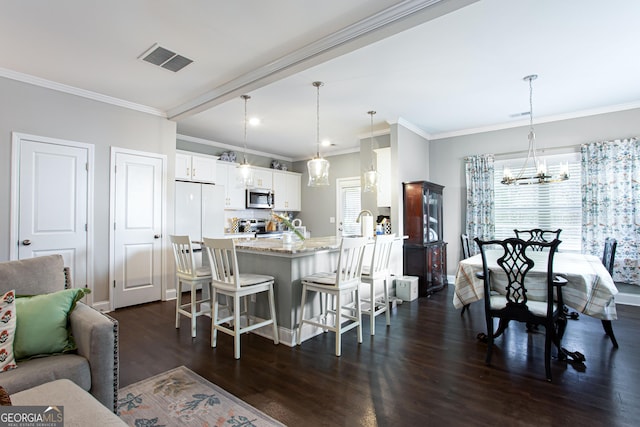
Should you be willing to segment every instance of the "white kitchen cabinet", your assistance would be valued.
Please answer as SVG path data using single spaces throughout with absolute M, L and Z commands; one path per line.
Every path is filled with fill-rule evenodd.
M 233 210 L 238 210 L 245 209 L 245 188 L 241 183 L 242 181 L 240 171 L 236 163 L 222 162 L 218 162 L 216 166 L 216 184 L 223 186 L 225 191 L 224 204 L 224 209 Z
M 216 161 L 217 157 L 213 156 L 195 155 L 184 153 L 176 153 L 175 160 L 176 164 L 175 175 L 175 180 L 182 180 L 199 182 L 214 183 L 216 180 Z
M 292 172 L 281 171 L 273 170 L 273 178 L 274 210 L 281 211 L 301 211 L 301 174 Z
M 377 207 L 387 207 L 391 206 L 391 148 L 389 147 L 374 150 L 376 153 L 376 169 L 378 174 L 377 193 Z
M 273 190 L 273 172 L 271 169 L 265 168 L 256 167 L 252 167 L 253 176 L 254 180 L 254 188 Z

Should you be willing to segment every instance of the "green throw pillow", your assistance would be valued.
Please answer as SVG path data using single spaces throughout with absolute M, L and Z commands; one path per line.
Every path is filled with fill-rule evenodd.
M 74 308 L 78 300 L 82 299 L 89 290 L 82 288 L 68 289 L 54 293 L 16 298 L 16 329 L 13 347 L 16 360 L 42 355 L 59 353 L 74 350 L 76 346 L 68 327 L 68 317 Z

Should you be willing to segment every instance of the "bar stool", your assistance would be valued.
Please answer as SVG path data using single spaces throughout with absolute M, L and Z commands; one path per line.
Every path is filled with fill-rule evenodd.
M 362 314 L 368 315 L 370 319 L 370 334 L 375 336 L 375 316 L 386 312 L 386 325 L 390 327 L 389 294 L 388 289 L 391 275 L 389 268 L 390 258 L 392 246 L 395 239 L 395 234 L 389 235 L 377 235 L 376 238 L 372 256 L 371 265 L 362 267 L 361 282 L 368 284 L 370 289 L 369 298 L 360 299 L 363 303 L 361 309 Z M 376 293 L 376 282 L 382 282 L 382 293 Z
M 180 314 L 187 316 L 191 319 L 191 333 L 192 337 L 196 338 L 196 322 L 197 316 L 211 312 L 202 310 L 202 302 L 208 302 L 211 308 L 211 292 L 208 292 L 209 297 L 204 297 L 197 301 L 197 286 L 202 284 L 202 295 L 208 294 L 203 287 L 207 286 L 210 287 L 212 278 L 210 269 L 206 267 L 196 267 L 193 249 L 189 235 L 170 235 L 170 239 L 173 250 L 176 268 L 176 276 L 177 280 L 176 289 L 176 311 L 175 320 L 176 328 L 180 328 Z M 182 283 L 190 285 L 190 302 L 182 304 Z M 200 304 L 200 311 L 196 310 Z
M 337 269 L 335 273 L 319 272 L 302 278 L 302 293 L 300 317 L 296 344 L 301 345 L 302 328 L 304 324 L 308 324 L 335 332 L 335 353 L 338 358 L 341 354 L 341 335 L 345 332 L 357 327 L 358 342 L 362 344 L 361 317 L 359 287 L 361 283 L 362 262 L 366 244 L 366 238 L 343 238 L 341 243 Z M 304 318 L 307 291 L 313 291 L 321 294 L 321 302 L 323 294 L 335 301 L 334 309 L 330 313 L 326 309 L 321 315 L 322 319 L 317 320 Z M 350 294 L 354 298 L 350 301 L 345 301 L 345 297 Z M 333 322 L 328 324 L 329 314 L 333 314 Z M 349 322 L 345 327 L 342 322 Z
M 212 297 L 213 309 L 212 313 L 211 346 L 216 347 L 218 330 L 234 337 L 234 359 L 240 359 L 240 339 L 242 334 L 272 324 L 274 345 L 279 343 L 275 306 L 275 300 L 273 286 L 275 277 L 266 275 L 245 273 L 240 273 L 238 265 L 234 239 L 224 239 L 203 238 L 203 247 L 208 257 L 212 272 Z M 270 318 L 257 323 L 251 324 L 249 314 L 240 310 L 240 300 L 247 297 L 263 292 L 267 292 L 269 302 Z M 227 317 L 218 319 L 219 311 L 219 295 L 230 296 L 233 300 L 232 313 Z M 242 314 L 246 314 L 246 326 L 242 326 L 241 319 Z M 230 323 L 230 327 L 224 326 L 223 323 Z

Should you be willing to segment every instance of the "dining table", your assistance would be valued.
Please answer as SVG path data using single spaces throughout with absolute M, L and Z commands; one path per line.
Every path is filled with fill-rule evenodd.
M 553 273 L 565 278 L 567 282 L 562 291 L 565 305 L 583 314 L 603 320 L 603 325 L 617 319 L 615 296 L 618 291 L 612 278 L 600 259 L 593 255 L 569 252 L 556 252 L 553 259 Z M 455 288 L 453 299 L 454 307 L 460 308 L 484 298 L 484 281 L 475 274 L 483 271 L 483 265 L 481 255 L 477 254 L 459 262 L 454 284 Z M 528 284 L 527 296 L 533 300 L 544 300 L 546 296 L 546 275 L 548 254 L 540 251 L 526 254 L 535 262 L 533 269 L 527 274 Z M 488 267 L 492 274 L 492 282 L 493 290 L 505 294 L 506 284 L 506 275 L 496 262 L 502 251 L 496 250 L 486 250 Z

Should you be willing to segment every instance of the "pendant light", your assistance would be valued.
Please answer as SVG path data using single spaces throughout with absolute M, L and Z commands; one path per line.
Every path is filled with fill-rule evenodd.
M 254 182 L 253 177 L 253 172 L 251 166 L 248 162 L 246 157 L 247 143 L 247 126 L 248 122 L 247 117 L 247 102 L 251 97 L 248 95 L 241 95 L 241 97 L 244 101 L 244 140 L 243 161 L 238 167 L 240 170 L 240 177 L 239 177 L 241 181 L 240 185 L 249 188 L 253 187 Z
M 308 184 L 309 187 L 325 186 L 329 186 L 329 167 L 330 165 L 328 161 L 320 156 L 320 121 L 319 116 L 320 94 L 320 88 L 324 83 L 317 81 L 312 83 L 317 90 L 317 150 L 316 157 L 308 161 L 307 165 L 309 177 Z
M 364 183 L 364 192 L 375 192 L 376 190 L 378 175 L 373 165 L 373 160 L 374 156 L 373 149 L 373 117 L 377 112 L 372 110 L 367 112 L 371 117 L 371 121 L 370 152 L 370 169 L 364 173 L 363 177 Z
M 533 91 L 532 84 L 533 80 L 537 79 L 538 75 L 534 74 L 523 77 L 523 80 L 529 82 L 529 90 L 530 122 L 528 138 L 529 144 L 527 157 L 520 171 L 517 176 L 514 176 L 508 167 L 503 170 L 503 175 L 502 184 L 511 185 L 521 185 L 536 184 L 555 183 L 565 181 L 569 179 L 568 162 L 559 164 L 559 174 L 554 176 L 547 169 L 546 161 L 539 161 L 537 157 L 535 142 L 535 134 L 533 124 L 533 108 L 532 97 Z M 527 174 L 527 167 L 531 158 L 536 174 Z

